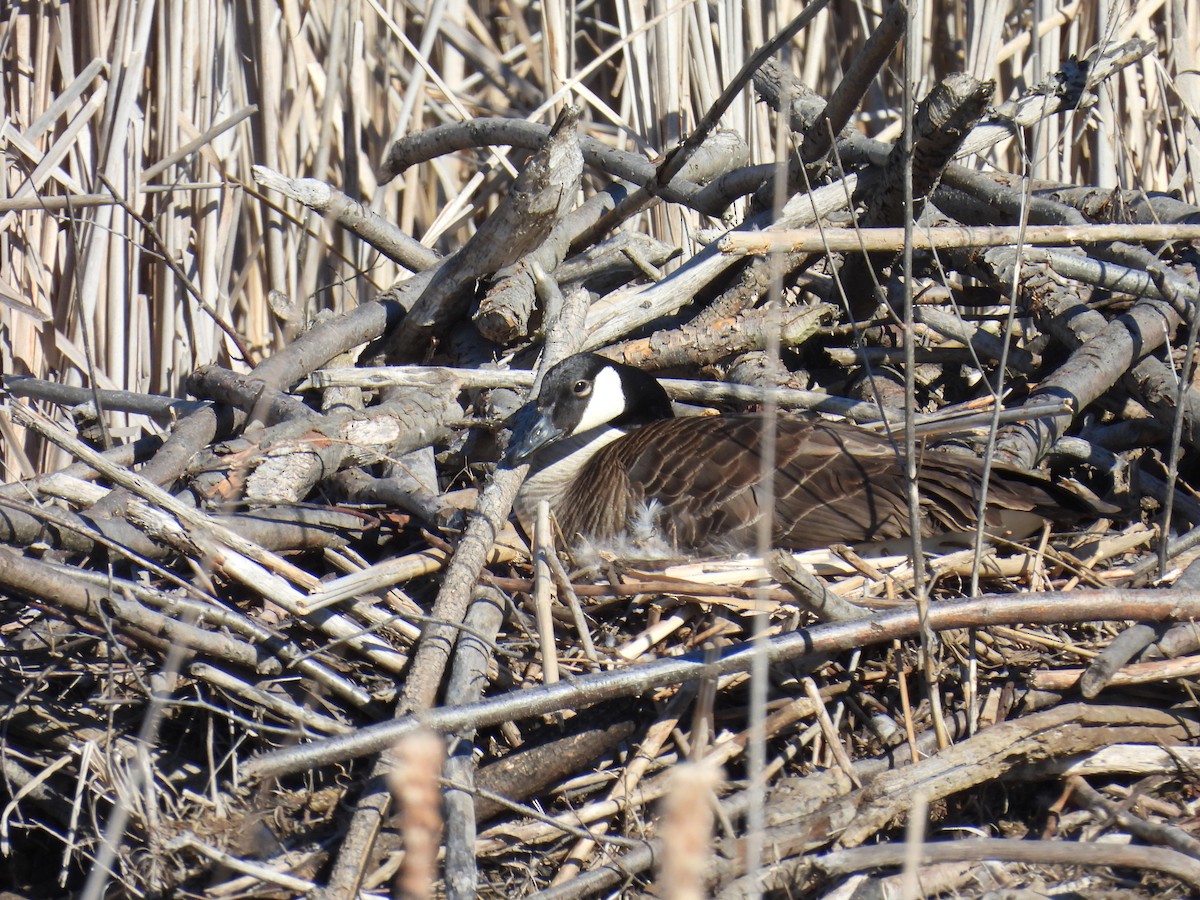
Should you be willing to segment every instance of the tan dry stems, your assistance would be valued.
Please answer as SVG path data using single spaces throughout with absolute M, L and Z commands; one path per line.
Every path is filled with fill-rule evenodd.
M 393 768 L 389 776 L 389 784 L 396 801 L 399 831 L 403 835 L 405 851 L 404 861 L 395 879 L 393 897 L 405 900 L 432 896 L 432 886 L 437 875 L 437 860 L 442 839 L 441 788 L 439 780 L 446 755 L 445 743 L 442 737 L 432 732 L 421 731 L 402 738 L 393 749 Z
M 591 134 L 654 156 L 662 153 L 696 122 L 756 45 L 799 11 L 800 3 L 750 5 L 677 2 L 650 8 L 622 0 L 610 6 L 465 4 L 418 22 L 399 1 L 156 4 L 94 1 L 66 6 L 33 3 L 14 10 L 0 25 L 4 173 L 0 198 L 0 370 L 106 387 L 179 394 L 181 379 L 198 364 L 221 361 L 245 369 L 322 308 L 350 308 L 404 273 L 298 205 L 256 193 L 249 169 L 258 162 L 289 175 L 324 178 L 441 249 L 455 248 L 508 184 L 494 157 L 450 156 L 409 171 L 395 185 L 379 191 L 372 173 L 392 137 L 473 115 L 528 116 L 566 86 L 584 110 Z M 1200 20 L 1191 4 L 1149 3 L 1106 17 L 1104 2 L 1077 2 L 1044 19 L 1031 43 L 1032 13 L 1021 3 L 969 22 L 960 3 L 926 3 L 925 80 L 965 67 L 998 79 L 998 101 L 1101 40 L 1141 36 L 1157 42 L 1160 52 L 1121 76 L 1096 118 L 1070 118 L 1038 130 L 1032 174 L 1069 181 L 1194 193 L 1200 77 L 1195 75 Z M 793 45 L 794 65 L 814 89 L 828 95 L 845 61 L 836 54 L 858 45 L 879 12 L 865 3 L 834 3 Z M 722 122 L 746 135 L 754 162 L 771 160 L 769 120 L 748 89 Z M 5 421 L 2 459 L 7 480 L 26 468 L 45 471 L 54 452 Z M 702 216 L 659 205 L 632 226 L 685 247 Z M 868 133 L 888 132 L 900 103 L 896 65 L 871 94 L 861 117 Z M 111 189 L 138 217 L 115 205 L 16 210 L 7 200 L 105 194 Z M 1020 171 L 1017 146 L 997 147 L 991 161 L 1006 171 Z M 135 416 L 113 419 L 115 439 L 147 426 Z M 252 359 L 244 361 L 217 321 L 240 336 Z M 156 167 L 203 134 L 199 147 L 164 168 Z M 255 108 L 258 112 L 215 135 L 212 127 Z
M 716 792 L 723 778 L 720 767 L 708 761 L 683 763 L 675 767 L 670 776 L 668 793 L 664 799 L 662 828 L 663 850 L 659 880 L 659 893 L 670 900 L 702 900 L 707 894 L 703 873 L 709 860 L 714 820 L 713 806 L 717 798 Z

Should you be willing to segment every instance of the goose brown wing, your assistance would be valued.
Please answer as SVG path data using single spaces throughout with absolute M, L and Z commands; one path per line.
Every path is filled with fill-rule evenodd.
M 564 513 L 578 533 L 609 537 L 626 529 L 639 510 L 655 503 L 665 538 L 679 547 L 728 551 L 754 548 L 758 519 L 769 502 L 760 483 L 763 419 L 757 415 L 666 420 L 644 426 L 597 452 L 582 474 L 570 496 Z M 777 424 L 774 544 L 797 549 L 891 537 L 903 533 L 906 513 L 902 475 L 888 442 L 868 433 L 832 427 L 817 419 L 782 417 Z
M 907 533 L 907 504 L 903 470 L 890 443 L 875 434 L 814 419 L 780 418 L 777 437 L 775 499 L 777 544 L 797 549 L 813 548 L 839 542 L 854 543 L 894 539 Z
M 776 510 L 778 543 L 788 547 L 819 546 L 839 541 L 852 543 L 902 538 L 910 533 L 905 468 L 891 443 L 884 437 L 839 424 L 809 420 L 795 424 L 781 418 Z M 1037 475 L 999 465 L 992 468 L 984 523 L 992 533 L 1020 536 L 1033 532 L 1041 518 L 1066 523 L 1101 510 L 1086 497 Z M 982 486 L 983 459 L 943 450 L 923 448 L 919 452 L 918 469 L 921 503 L 921 529 L 924 536 L 971 532 L 975 526 Z
M 650 507 L 663 536 L 679 549 L 753 550 L 759 516 L 771 501 L 760 483 L 763 419 L 754 415 L 664 420 L 643 426 L 598 451 L 588 462 L 560 508 L 559 519 L 568 535 L 609 538 L 630 532 L 632 523 Z M 780 417 L 776 427 L 773 545 L 798 549 L 901 538 L 909 533 L 904 468 L 891 444 L 879 435 L 815 418 Z M 927 449 L 921 456 L 922 531 L 926 534 L 970 531 L 975 521 L 982 471 L 980 459 Z M 1072 492 L 1032 474 L 997 467 L 990 484 L 987 525 L 1000 525 L 1009 511 L 1030 512 L 1056 520 L 1078 518 L 1083 504 Z
M 884 437 L 834 423 L 807 422 L 808 429 L 781 422 L 779 484 L 776 489 L 779 542 L 786 546 L 813 546 L 808 535 L 822 534 L 821 546 L 836 541 L 854 542 L 896 539 L 910 534 L 906 482 L 902 460 Z M 1046 519 L 1065 525 L 1117 510 L 1080 491 L 1049 480 L 1037 474 L 996 464 L 991 471 L 984 520 L 989 533 L 1019 537 L 1032 533 Z M 924 536 L 973 531 L 976 522 L 983 481 L 983 459 L 940 449 L 921 448 L 917 461 L 921 503 L 921 529 Z M 783 460 L 784 449 L 795 453 L 790 463 Z

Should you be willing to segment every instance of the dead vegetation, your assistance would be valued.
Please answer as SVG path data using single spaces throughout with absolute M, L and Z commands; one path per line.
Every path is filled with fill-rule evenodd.
M 128 3 L 16 6 L 1 23 L 4 194 L 0 199 L 0 437 L 0 698 L 0 881 L 18 896 L 580 896 L 978 895 L 995 889 L 1180 897 L 1200 892 L 1195 780 L 1200 430 L 1194 381 L 1200 20 L 1185 3 L 1141 3 L 1132 13 L 1081 0 L 1044 15 L 1022 7 L 972 17 L 950 4 L 898 6 L 740 4 L 408 7 L 397 3 Z M 948 441 L 1009 464 L 1078 479 L 1122 511 L 1071 533 L 1044 532 L 1027 546 L 925 547 L 924 563 L 850 547 L 653 567 L 618 558 L 582 563 L 556 551 L 552 526 L 526 541 L 506 521 L 522 472 L 496 465 L 504 421 L 550 362 L 583 348 L 660 372 L 674 400 L 717 409 L 811 410 L 893 430 L 899 442 Z

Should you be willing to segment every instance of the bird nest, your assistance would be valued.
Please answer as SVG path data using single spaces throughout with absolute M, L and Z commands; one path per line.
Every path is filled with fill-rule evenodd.
M 871 872 L 885 891 L 919 867 L 925 890 L 1062 883 L 1072 877 L 1083 893 L 1133 884 L 1147 895 L 1200 889 L 1194 820 L 1196 616 L 1197 398 L 1193 385 L 1196 210 L 1168 196 L 1022 183 L 958 167 L 952 159 L 1090 101 L 1097 82 L 1147 53 L 1138 43 L 1108 49 L 1001 111 L 986 110 L 990 87 L 963 78 L 939 84 L 918 112 L 913 136 L 911 259 L 904 261 L 903 154 L 848 131 L 790 172 L 745 167 L 734 135 L 705 132 L 657 166 L 583 138 L 570 108 L 553 128 L 491 120 L 424 131 L 393 146 L 383 169 L 390 176 L 450 149 L 499 140 L 531 150 L 511 192 L 460 251 L 439 259 L 329 187 L 259 169 L 260 185 L 308 203 L 419 274 L 348 313 L 320 320 L 248 374 L 211 365 L 192 374 L 185 401 L 6 378 L 11 419 L 72 455 L 70 467 L 2 488 L 5 723 L 2 760 L 9 797 L 0 828 L 14 883 L 79 885 L 102 870 L 133 893 L 292 897 L 324 885 L 332 898 L 363 891 L 576 897 L 648 890 L 804 894 Z M 904 552 L 858 547 L 650 564 L 612 555 L 572 558 L 549 526 L 530 541 L 507 522 L 522 471 L 497 465 L 505 420 L 548 364 L 585 347 L 659 374 L 674 400 L 709 409 L 830 416 L 991 455 L 1002 464 L 1075 478 L 1123 511 L 1064 532 L 1045 528 L 1028 541 Z M 745 220 L 663 277 L 674 247 L 611 228 L 648 204 L 682 204 L 714 216 L 757 188 Z M 790 110 L 792 132 L 819 143 L 815 101 L 768 63 L 754 74 L 762 102 Z M 111 410 L 147 413 L 162 422 L 161 434 L 111 446 L 102 437 Z M 576 205 L 584 169 L 613 183 Z M 809 186 L 771 204 L 772 178 Z M 46 410 L 71 407 L 74 432 Z

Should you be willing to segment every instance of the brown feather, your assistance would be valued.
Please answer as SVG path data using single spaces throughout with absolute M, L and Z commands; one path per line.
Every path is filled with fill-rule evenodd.
M 625 537 L 650 504 L 661 510 L 660 523 L 669 542 L 680 550 L 727 552 L 754 548 L 758 519 L 767 503 L 761 480 L 762 417 L 747 415 L 669 419 L 650 423 L 601 448 L 585 464 L 554 510 L 567 537 L 603 542 Z M 815 418 L 787 416 L 777 419 L 773 545 L 793 549 L 897 539 L 910 533 L 904 467 L 890 441 L 873 433 Z M 939 450 L 923 450 L 918 473 L 922 498 L 922 533 L 927 536 L 973 529 L 982 477 L 982 460 Z M 986 525 L 999 529 L 1006 511 L 1030 512 L 1066 524 L 1098 510 L 1087 498 L 1038 476 L 997 465 L 991 474 Z

